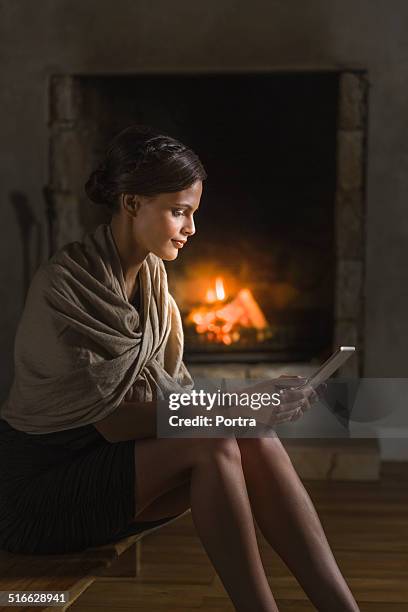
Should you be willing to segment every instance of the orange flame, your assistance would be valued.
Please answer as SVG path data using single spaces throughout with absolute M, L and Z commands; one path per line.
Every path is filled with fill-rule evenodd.
M 215 288 L 208 288 L 206 294 L 206 299 L 205 297 L 207 303 L 213 303 L 217 301 L 223 301 L 226 296 L 222 277 L 217 277 L 215 280 Z
M 243 327 L 262 330 L 268 327 L 268 323 L 260 307 L 256 301 L 250 289 L 246 288 L 240 290 L 234 299 L 226 302 L 226 294 L 222 277 L 215 277 L 215 288 L 211 287 L 206 290 L 206 304 L 193 309 L 186 319 L 195 324 L 197 333 L 206 334 L 208 340 L 229 345 L 240 340 L 239 329 Z
M 217 277 L 215 282 L 216 288 L 215 290 L 216 294 L 218 300 L 224 300 L 225 298 L 225 293 L 223 281 L 222 277 Z

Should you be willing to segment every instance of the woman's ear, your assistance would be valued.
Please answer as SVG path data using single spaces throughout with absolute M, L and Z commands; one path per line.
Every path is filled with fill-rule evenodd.
M 136 216 L 141 204 L 139 196 L 132 194 L 121 194 L 121 206 L 125 209 L 127 213 L 134 217 Z

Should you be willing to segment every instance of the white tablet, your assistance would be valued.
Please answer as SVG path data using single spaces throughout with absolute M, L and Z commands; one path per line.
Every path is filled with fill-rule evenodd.
M 305 384 L 315 388 L 327 380 L 339 368 L 354 354 L 356 349 L 355 346 L 340 346 L 332 356 L 325 362 L 322 365 L 313 375 L 308 378 Z

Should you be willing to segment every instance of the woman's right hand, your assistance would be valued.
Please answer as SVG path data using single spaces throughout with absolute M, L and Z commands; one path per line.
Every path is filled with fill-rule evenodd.
M 281 377 L 281 379 L 275 379 L 260 382 L 240 390 L 239 393 L 245 393 L 249 395 L 266 393 L 270 396 L 276 393 L 275 398 L 279 397 L 279 405 L 269 405 L 263 406 L 259 409 L 253 409 L 246 407 L 239 406 L 234 409 L 234 416 L 236 409 L 241 416 L 243 416 L 255 418 L 256 422 L 262 425 L 267 425 L 273 427 L 282 423 L 298 420 L 311 406 L 318 397 L 318 395 L 313 388 L 305 384 L 306 381 L 300 377 Z

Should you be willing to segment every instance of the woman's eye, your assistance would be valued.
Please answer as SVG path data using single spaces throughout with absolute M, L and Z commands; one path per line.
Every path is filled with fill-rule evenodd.
M 184 213 L 183 209 L 173 209 L 172 213 L 174 214 L 172 215 L 177 217 L 180 216 Z

